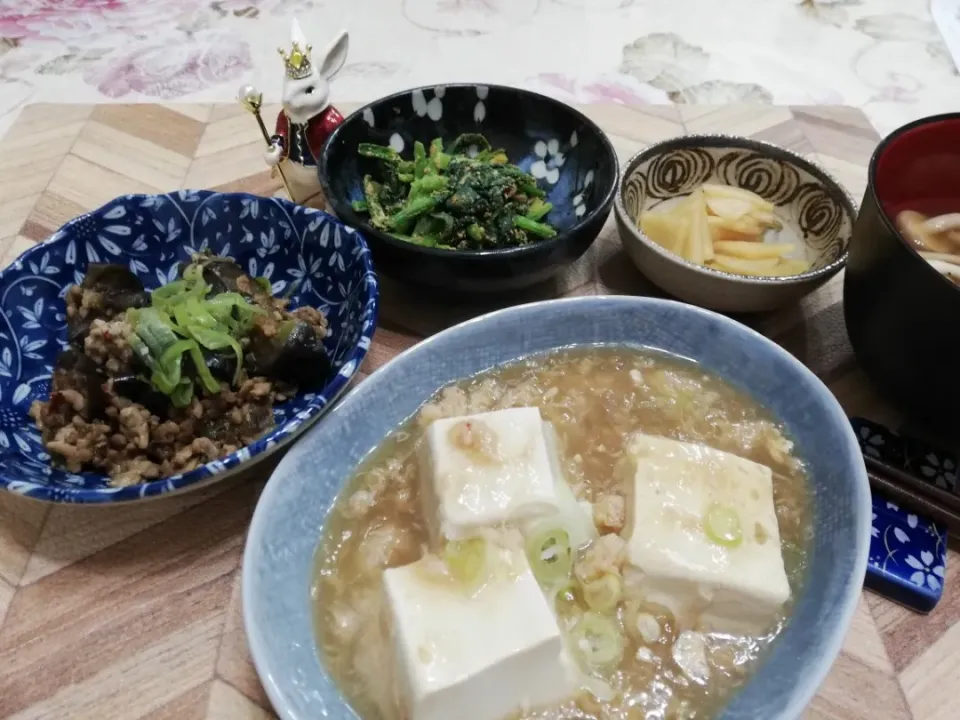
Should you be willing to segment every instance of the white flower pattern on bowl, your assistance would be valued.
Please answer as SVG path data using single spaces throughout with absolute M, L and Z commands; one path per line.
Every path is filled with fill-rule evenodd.
M 489 88 L 486 86 L 476 86 L 476 94 L 478 99 L 474 109 L 474 120 L 478 123 L 482 123 L 486 116 L 486 109 L 484 101 L 487 97 L 489 93 Z
M 594 176 L 593 171 L 589 170 L 585 175 L 582 189 L 574 196 L 573 200 L 574 210 L 576 217 L 582 217 L 586 212 L 585 196 L 593 182 Z
M 428 101 L 425 94 L 422 90 L 415 90 L 411 96 L 413 111 L 420 117 L 428 116 L 432 121 L 438 121 L 442 118 L 443 112 L 443 106 L 442 101 L 446 88 L 439 86 L 434 89 L 434 97 Z
M 565 161 L 565 155 L 561 150 L 560 141 L 554 138 L 548 141 L 538 140 L 534 147 L 534 153 L 539 159 L 533 162 L 530 168 L 530 173 L 534 178 L 541 179 L 552 185 L 556 184 L 560 176 L 560 169 Z

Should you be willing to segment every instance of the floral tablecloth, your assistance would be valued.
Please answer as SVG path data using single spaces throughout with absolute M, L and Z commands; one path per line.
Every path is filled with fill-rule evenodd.
M 953 109 L 960 105 L 960 78 L 949 48 L 958 49 L 960 19 L 959 0 L 925 0 L 0 0 L 0 132 L 4 132 L 23 105 L 32 102 L 201 102 L 230 100 L 241 83 L 255 81 L 272 101 L 279 98 L 283 70 L 275 49 L 289 38 L 290 18 L 296 14 L 313 44 L 320 48 L 342 27 L 351 31 L 350 57 L 334 86 L 334 100 L 362 102 L 413 85 L 475 80 L 531 87 L 571 102 L 844 104 L 862 108 L 882 133 L 919 116 Z

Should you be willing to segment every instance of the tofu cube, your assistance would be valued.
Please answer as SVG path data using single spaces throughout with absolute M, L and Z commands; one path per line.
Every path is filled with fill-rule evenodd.
M 403 716 L 409 720 L 500 720 L 522 709 L 560 703 L 575 692 L 573 666 L 565 652 L 557 622 L 521 550 L 491 549 L 499 558 L 499 564 L 484 587 L 472 593 L 435 571 L 436 556 L 429 556 L 408 566 L 385 570 L 384 580 Z
M 520 407 L 434 421 L 427 429 L 419 450 L 421 497 L 434 545 L 441 536 L 454 540 L 469 536 L 485 527 L 514 526 L 523 528 L 538 519 L 557 514 L 570 533 L 572 545 L 581 545 L 596 534 L 591 518 L 577 502 L 562 473 L 557 455 L 557 443 L 553 427 L 544 422 L 537 407 Z
M 649 600 L 668 606 L 681 622 L 689 620 L 702 630 L 736 633 L 763 630 L 789 598 L 790 590 L 782 559 L 778 523 L 774 506 L 771 470 L 765 466 L 709 447 L 640 434 L 628 438 L 617 474 L 632 491 L 624 537 L 627 541 L 628 563 L 643 574 L 638 584 Z M 740 540 L 719 542 L 707 533 L 712 508 L 719 508 L 739 528 Z

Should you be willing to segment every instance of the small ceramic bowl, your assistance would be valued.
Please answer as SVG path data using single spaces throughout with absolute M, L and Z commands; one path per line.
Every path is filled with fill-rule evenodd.
M 823 284 L 843 267 L 856 213 L 854 203 L 846 191 L 827 172 L 792 152 L 758 140 L 726 135 L 691 135 L 656 143 L 636 154 L 626 165 L 615 201 L 615 213 L 621 241 L 634 263 L 651 281 L 667 293 L 692 304 L 727 312 L 749 312 L 770 310 L 795 301 Z M 757 277 L 735 274 L 689 262 L 648 238 L 636 225 L 640 214 L 672 199 L 688 194 L 704 183 L 726 184 L 752 191 L 772 203 L 783 228 L 779 233 L 782 242 L 794 242 L 813 267 L 800 275 L 777 277 Z
M 580 112 L 552 98 L 510 87 L 463 84 L 407 90 L 371 103 L 350 115 L 328 140 L 319 163 L 320 180 L 333 211 L 347 224 L 360 229 L 369 242 L 379 272 L 396 279 L 430 287 L 472 293 L 487 293 L 517 290 L 551 278 L 584 254 L 599 234 L 612 205 L 619 165 L 612 145 L 598 126 Z M 558 230 L 557 237 L 520 247 L 475 251 L 424 247 L 392 237 L 370 226 L 366 215 L 355 213 L 350 203 L 363 198 L 362 176 L 377 173 L 376 161 L 357 156 L 359 143 L 391 144 L 409 159 L 416 139 L 428 145 L 433 138 L 441 136 L 447 144 L 463 133 L 482 133 L 495 148 L 504 148 L 510 162 L 535 175 L 554 208 L 544 220 Z
M 793 720 L 801 715 L 839 651 L 861 593 L 870 538 L 871 517 L 870 492 L 864 464 L 853 429 L 833 395 L 805 366 L 770 340 L 724 316 L 668 300 L 620 296 L 594 296 L 525 304 L 480 317 L 435 335 L 413 347 L 367 378 L 285 456 L 268 482 L 254 513 L 243 559 L 242 586 L 244 620 L 253 660 L 269 697 L 282 720 L 353 720 L 357 718 L 326 668 L 316 646 L 312 595 L 317 547 L 336 498 L 361 460 L 441 386 L 499 365 L 555 349 L 599 344 L 649 347 L 691 359 L 749 393 L 783 423 L 809 469 L 814 527 L 808 577 L 784 631 L 748 682 L 717 715 L 718 720 Z
M 849 336 L 859 364 L 879 391 L 915 420 L 944 432 L 960 430 L 960 390 L 953 376 L 960 363 L 960 338 L 949 326 L 960 314 L 960 289 L 937 271 L 901 236 L 894 224 L 898 212 L 911 209 L 928 215 L 960 211 L 960 112 L 921 119 L 895 131 L 880 143 L 870 161 L 867 186 L 854 232 L 844 284 L 844 313 Z
M 184 190 L 166 195 L 126 195 L 69 222 L 46 241 L 28 250 L 0 274 L 0 489 L 50 502 L 105 503 L 137 501 L 204 486 L 263 459 L 304 431 L 347 386 L 367 352 L 377 320 L 378 287 L 364 239 L 328 214 L 285 201 L 246 195 Z M 276 294 L 289 294 L 291 307 L 306 305 L 323 310 L 330 324 L 324 344 L 336 372 L 319 392 L 301 393 L 274 408 L 275 428 L 246 447 L 190 471 L 167 478 L 121 487 L 112 486 L 104 474 L 67 472 L 53 466 L 28 411 L 33 401 L 48 399 L 52 368 L 66 340 L 64 295 L 69 285 L 81 282 L 89 263 L 124 263 L 149 291 L 176 278 L 179 263 L 202 249 L 235 259 L 249 274 L 269 278 Z

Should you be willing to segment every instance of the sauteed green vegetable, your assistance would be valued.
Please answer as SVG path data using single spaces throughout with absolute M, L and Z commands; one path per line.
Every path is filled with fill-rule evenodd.
M 380 171 L 377 177 L 366 175 L 363 181 L 365 200 L 353 203 L 354 211 L 368 213 L 373 226 L 398 238 L 424 246 L 476 250 L 518 246 L 556 236 L 556 231 L 545 219 L 553 207 L 533 176 L 509 163 L 505 151 L 493 148 L 482 134 L 463 134 L 445 150 L 441 137 L 434 139 L 427 148 L 421 141 L 415 142 L 413 159 L 406 160 L 392 147 L 361 143 L 358 148 L 359 155 L 379 161 Z

